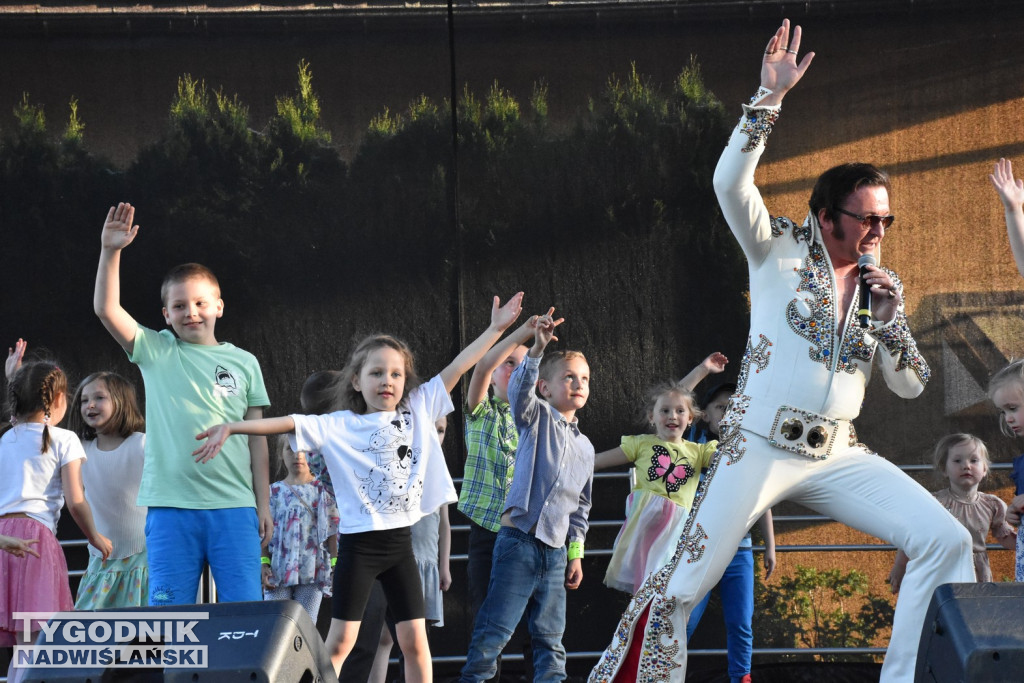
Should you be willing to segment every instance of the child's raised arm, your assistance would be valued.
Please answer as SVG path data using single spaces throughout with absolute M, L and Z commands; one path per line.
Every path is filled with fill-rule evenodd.
M 134 207 L 126 203 L 121 203 L 109 209 L 103 228 L 101 239 L 101 251 L 94 292 L 94 311 L 108 331 L 128 353 L 132 353 L 138 325 L 122 306 L 120 300 L 120 286 L 119 271 L 121 250 L 131 244 L 138 233 L 139 225 L 133 225 Z
M 205 463 L 217 455 L 227 438 L 233 435 L 242 434 L 257 436 L 265 436 L 295 432 L 295 423 L 291 416 L 282 416 L 273 418 L 249 419 L 238 422 L 219 424 L 196 435 L 196 440 L 208 439 L 205 443 L 192 453 L 197 463 Z
M 5 376 L 7 381 L 11 382 L 14 376 L 21 365 L 27 348 L 27 342 L 20 338 L 16 342 L 14 347 L 9 347 L 8 357 L 5 363 Z
M 538 316 L 532 316 L 517 329 L 487 351 L 473 369 L 466 397 L 466 405 L 470 413 L 486 399 L 491 376 L 494 372 L 516 347 L 529 341 L 533 335 L 532 327 Z
M 524 345 L 534 336 L 534 329 L 540 316 L 533 315 L 518 328 L 490 349 L 481 359 L 474 368 L 467 393 L 466 404 L 469 411 L 473 410 L 486 399 L 491 377 L 494 372 L 517 347 Z M 552 315 L 554 310 L 552 306 L 546 315 Z
M 462 376 L 481 359 L 484 354 L 492 347 L 502 334 L 518 317 L 522 310 L 521 304 L 524 292 L 518 292 L 501 307 L 499 297 L 494 297 L 492 307 L 491 322 L 487 329 L 464 349 L 458 355 L 450 364 L 441 371 L 440 375 L 447 391 L 451 392 L 455 387 Z
M 729 359 L 719 352 L 713 352 L 698 365 L 691 370 L 685 377 L 678 381 L 678 385 L 687 390 L 692 392 L 697 385 L 705 378 L 711 374 L 717 374 L 723 372 Z
M 994 172 L 988 176 L 1005 208 L 1005 217 L 1010 244 L 1019 273 L 1024 277 L 1024 208 L 1024 179 L 1014 179 L 1011 161 L 1002 157 L 995 165 Z

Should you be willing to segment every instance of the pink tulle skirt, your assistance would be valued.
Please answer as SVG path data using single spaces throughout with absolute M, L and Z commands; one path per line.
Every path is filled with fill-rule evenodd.
M 25 539 L 39 539 L 33 547 L 39 554 L 39 558 L 29 554 L 21 559 L 5 551 L 0 551 L 0 647 L 10 647 L 16 644 L 15 634 L 23 631 L 23 623 L 12 618 L 14 612 L 42 612 L 71 611 L 73 605 L 64 553 L 53 533 L 44 524 L 29 518 L 0 518 L 0 534 Z M 39 631 L 45 620 L 34 621 L 31 631 Z
M 645 489 L 632 491 L 627 500 L 626 519 L 614 543 L 612 556 L 604 580 L 608 586 L 631 594 L 635 592 L 649 573 L 659 570 L 668 563 L 674 553 L 687 517 L 688 509 L 662 496 Z

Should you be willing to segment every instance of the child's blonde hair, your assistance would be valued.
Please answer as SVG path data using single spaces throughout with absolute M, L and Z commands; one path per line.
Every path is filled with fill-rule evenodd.
M 690 413 L 692 425 L 696 423 L 706 414 L 697 405 L 696 398 L 693 392 L 675 382 L 662 382 L 650 388 L 646 394 L 642 410 L 638 418 L 640 424 L 653 426 L 653 412 L 657 403 L 662 397 L 673 394 L 680 396 Z
M 411 391 L 419 385 L 420 381 L 415 371 L 413 354 L 404 342 L 392 336 L 383 334 L 375 334 L 366 337 L 357 344 L 344 368 L 336 379 L 336 387 L 339 407 L 361 414 L 367 413 L 367 405 L 361 392 L 356 390 L 352 382 L 360 373 L 370 353 L 380 348 L 390 348 L 396 351 L 403 357 L 406 373 L 402 403 Z
M 136 432 L 145 432 L 145 421 L 139 406 L 135 386 L 127 379 L 113 372 L 101 371 L 89 375 L 79 383 L 69 407 L 69 428 L 85 441 L 97 438 L 97 431 L 81 418 L 81 398 L 85 387 L 96 381 L 103 381 L 106 386 L 112 406 L 112 413 L 107 432 L 126 439 Z
M 975 446 L 984 463 L 987 474 L 991 464 L 987 447 L 981 439 L 973 435 L 965 433 L 956 433 L 942 437 L 937 443 L 933 452 L 933 464 L 936 471 L 944 476 L 950 451 L 957 446 L 968 444 Z
M 575 359 L 579 359 L 586 363 L 588 362 L 586 358 L 582 352 L 574 350 L 558 350 L 543 354 L 538 370 L 538 374 L 539 378 L 549 381 L 551 381 L 556 368 L 562 364 Z
M 988 391 L 988 396 L 991 401 L 996 391 L 1005 386 L 1012 383 L 1016 383 L 1021 390 L 1022 396 L 1024 396 L 1024 359 L 1020 359 L 1011 362 L 992 376 L 989 382 Z M 1017 436 L 1006 424 L 1004 415 L 1000 412 L 999 421 L 1000 429 L 1003 434 L 1010 437 Z

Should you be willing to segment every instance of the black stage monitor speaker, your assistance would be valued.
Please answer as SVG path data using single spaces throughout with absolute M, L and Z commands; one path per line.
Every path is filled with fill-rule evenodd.
M 235 681 L 270 683 L 336 683 L 337 679 L 317 630 L 307 612 L 294 600 L 135 608 L 57 614 L 41 632 L 32 652 L 32 663 L 24 680 L 28 683 L 96 683 L 165 681 L 179 683 L 227 683 Z
M 923 625 L 914 683 L 1019 683 L 1024 680 L 1024 621 L 1020 618 L 1024 610 L 1024 583 L 979 583 L 945 584 L 935 590 Z

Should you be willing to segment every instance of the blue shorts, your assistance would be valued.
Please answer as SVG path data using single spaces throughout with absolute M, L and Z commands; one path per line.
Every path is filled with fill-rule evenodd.
M 202 510 L 162 507 L 149 507 L 145 528 L 149 565 L 149 604 L 153 606 L 191 604 L 196 602 L 200 578 L 206 564 L 210 566 L 217 586 L 219 602 L 262 601 L 259 524 L 255 508 L 235 508 Z

